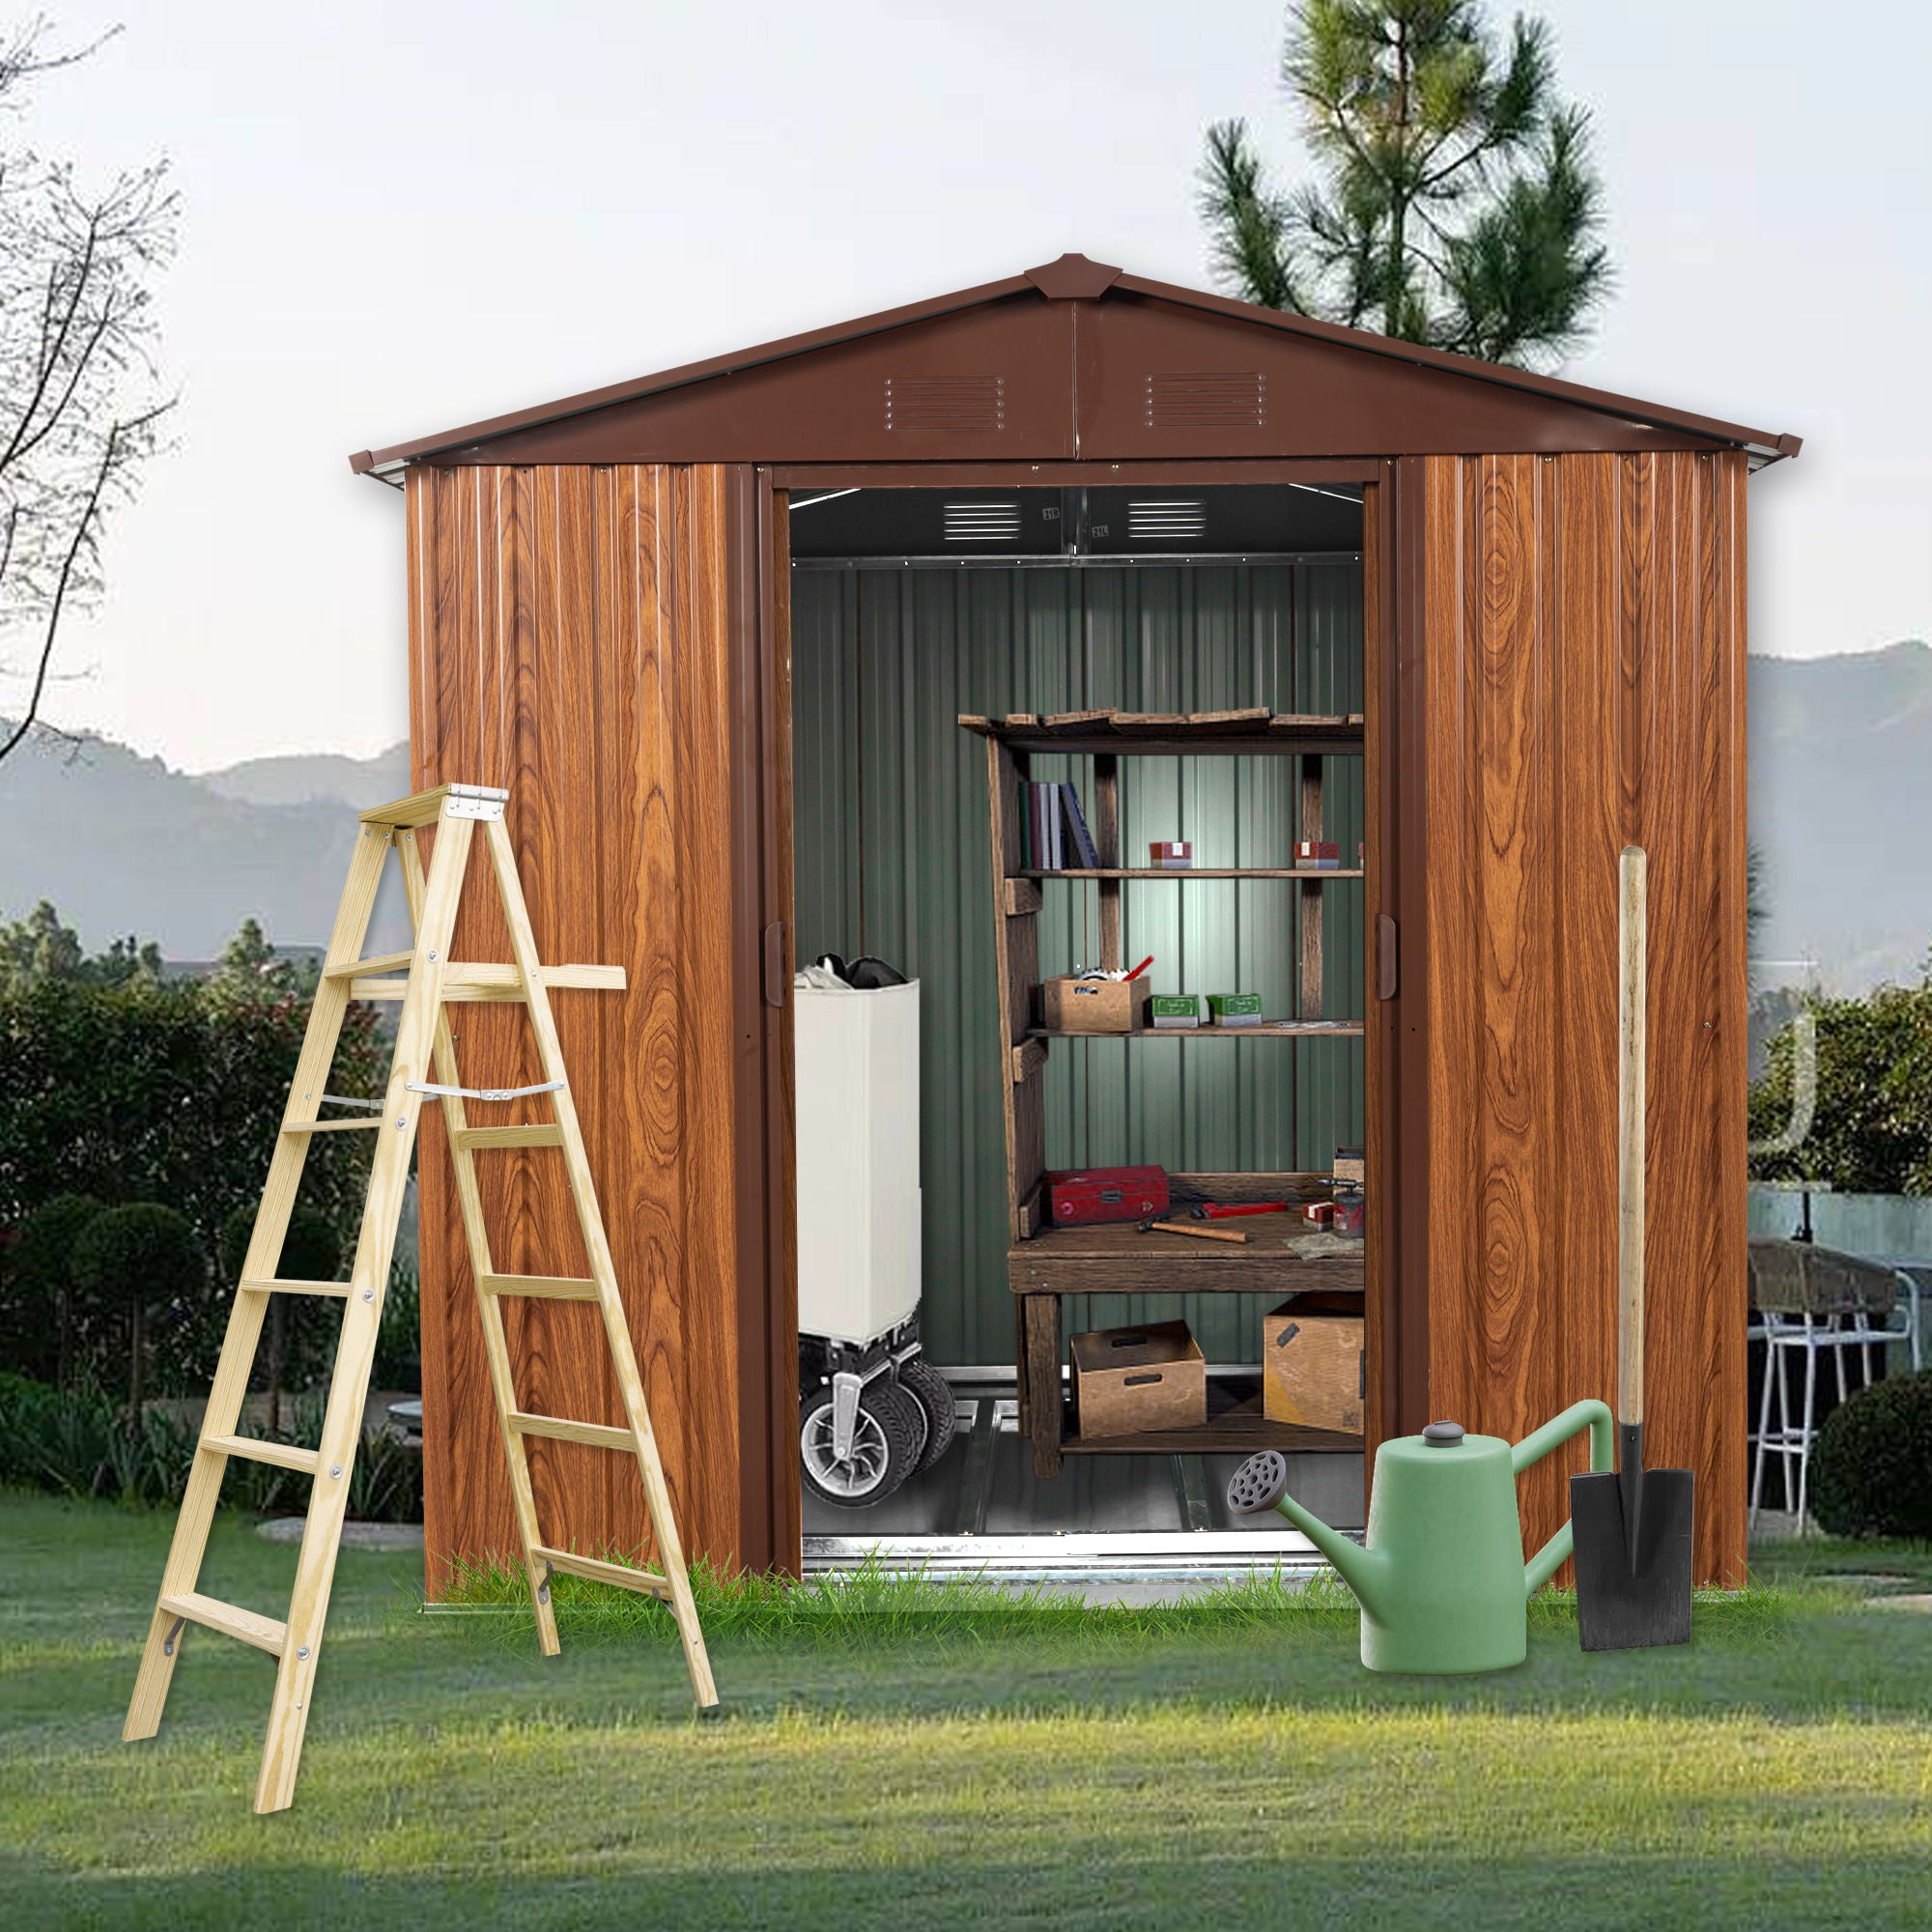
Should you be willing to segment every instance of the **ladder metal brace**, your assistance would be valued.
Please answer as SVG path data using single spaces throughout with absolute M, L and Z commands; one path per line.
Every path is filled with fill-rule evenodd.
M 407 1091 L 433 1096 L 502 1101 L 561 1090 L 566 1084 L 562 1079 L 513 1089 L 481 1089 L 412 1081 L 405 1083 Z

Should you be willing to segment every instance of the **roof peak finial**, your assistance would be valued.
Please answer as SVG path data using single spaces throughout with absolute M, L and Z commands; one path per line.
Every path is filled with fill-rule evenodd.
M 1025 277 L 1049 298 L 1096 299 L 1110 288 L 1122 272 L 1119 267 L 1095 262 L 1078 252 L 1066 252 L 1055 261 L 1024 271 Z

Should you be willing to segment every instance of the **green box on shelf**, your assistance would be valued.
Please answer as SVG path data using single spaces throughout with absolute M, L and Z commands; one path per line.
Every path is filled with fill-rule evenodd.
M 1263 1015 L 1263 998 L 1257 993 L 1208 995 L 1208 1003 L 1215 1023 L 1224 1026 L 1256 1026 L 1261 1024 Z
M 1168 995 L 1152 997 L 1149 1014 L 1152 1025 L 1156 1029 L 1181 1029 L 1197 1027 L 1202 1023 L 1202 1001 L 1200 995 Z

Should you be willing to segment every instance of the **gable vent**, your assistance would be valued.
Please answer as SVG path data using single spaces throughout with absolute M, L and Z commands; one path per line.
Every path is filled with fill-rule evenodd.
M 1146 380 L 1145 426 L 1151 429 L 1191 427 L 1262 427 L 1265 423 L 1264 378 L 1260 372 L 1151 373 Z
M 943 505 L 943 533 L 947 543 L 1003 543 L 1016 541 L 1021 533 L 1021 505 L 1016 501 L 974 501 L 970 502 L 948 502 Z
M 988 432 L 1004 429 L 1004 379 L 1000 377 L 969 378 L 901 379 L 886 378 L 884 387 L 884 418 L 887 431 Z
M 1128 532 L 1130 540 L 1184 540 L 1204 537 L 1207 527 L 1206 505 L 1204 499 L 1147 499 L 1128 501 Z

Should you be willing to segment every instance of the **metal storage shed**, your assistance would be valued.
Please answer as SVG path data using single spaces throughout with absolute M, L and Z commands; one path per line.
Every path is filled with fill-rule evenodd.
M 1367 1149 L 1370 1174 L 1368 1444 L 1443 1414 L 1510 1437 L 1613 1379 L 1614 855 L 1633 839 L 1652 854 L 1649 1421 L 1653 1460 L 1696 1471 L 1700 1579 L 1737 1580 L 1745 1561 L 1745 477 L 1798 440 L 1158 283 L 1071 255 L 1006 280 L 352 458 L 407 494 L 413 780 L 511 785 L 518 850 L 546 956 L 623 963 L 631 992 L 559 1012 L 677 1507 L 694 1548 L 721 1562 L 792 1569 L 800 1559 L 787 1003 L 793 922 L 788 492 L 892 487 L 1321 484 L 1362 492 Z M 516 1543 L 445 1164 L 423 1161 L 422 1297 L 429 1582 L 435 1594 L 451 1560 Z M 571 1308 L 538 1303 L 522 1313 L 528 1406 L 590 1416 L 607 1397 Z M 530 1458 L 581 1540 L 638 1547 L 643 1523 L 592 1449 L 543 1441 Z M 559 1224 L 541 1154 L 503 1155 L 490 1206 L 514 1270 L 569 1272 L 535 1231 Z M 1525 1535 L 1540 1541 L 1565 1509 L 1559 1471 L 1540 1468 L 1524 1485 Z M 487 1054 L 498 1014 L 477 1006 L 470 1037 Z

